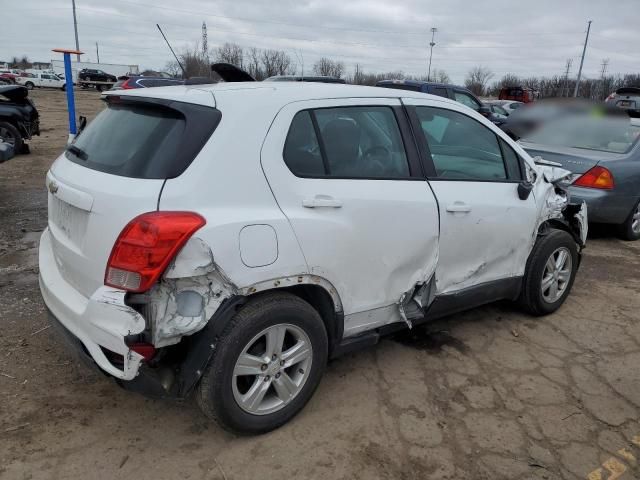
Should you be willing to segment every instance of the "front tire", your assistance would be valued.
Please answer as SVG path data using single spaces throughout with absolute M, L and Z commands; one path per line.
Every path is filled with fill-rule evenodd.
M 579 261 L 577 245 L 571 235 L 564 231 L 555 229 L 538 239 L 528 259 L 519 300 L 521 307 L 529 314 L 539 316 L 550 314 L 557 310 L 564 302 L 569 294 L 575 279 Z
M 30 82 L 26 82 L 25 85 L 25 87 L 29 90 L 33 90 L 34 86 L 35 86 L 34 83 Z
M 640 239 L 640 200 L 632 210 L 627 219 L 620 227 L 620 235 L 622 239 L 630 241 L 634 241 Z
M 309 400 L 317 387 L 324 372 L 328 355 L 328 344 L 327 333 L 320 315 L 310 304 L 292 294 L 279 292 L 266 294 L 252 300 L 241 309 L 227 325 L 217 345 L 196 392 L 196 398 L 205 415 L 227 430 L 241 434 L 258 434 L 267 432 L 279 427 L 295 416 Z

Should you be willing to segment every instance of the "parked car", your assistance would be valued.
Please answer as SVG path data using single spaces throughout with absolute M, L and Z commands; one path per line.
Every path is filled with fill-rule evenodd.
M 626 111 L 631 117 L 640 117 L 640 87 L 623 87 L 616 90 L 605 99 L 606 103 L 613 105 Z
M 500 91 L 498 96 L 499 100 L 510 100 L 525 103 L 529 103 L 533 102 L 539 98 L 539 92 L 533 89 L 527 87 L 517 86 L 512 86 L 508 87 L 503 87 Z
M 36 73 L 34 74 L 26 74 L 26 76 L 16 78 L 16 84 L 22 85 L 31 90 L 36 87 L 45 88 L 55 88 L 63 90 L 67 89 L 65 81 L 54 74 L 48 73 Z
M 345 79 L 329 76 L 317 76 L 285 75 L 279 75 L 267 78 L 263 81 L 282 81 L 305 82 L 334 83 L 341 84 L 347 84 Z
M 15 84 L 15 79 L 19 76 L 9 71 L 11 70 L 0 70 L 0 84 Z
M 481 114 L 497 125 L 501 125 L 506 120 L 505 116 L 494 114 L 488 106 L 484 105 L 482 101 L 475 96 L 472 92 L 465 88 L 453 85 L 430 82 L 411 80 L 384 80 L 376 83 L 377 88 L 378 87 L 407 90 L 417 92 L 426 93 L 452 99 L 469 107 Z
M 107 73 L 101 70 L 95 69 L 81 69 L 78 73 L 78 77 L 79 81 L 98 82 L 116 82 L 117 80 L 116 76 Z
M 161 77 L 139 76 L 128 75 L 118 77 L 117 81 L 111 88 L 111 90 L 122 90 L 142 88 L 147 88 L 165 86 L 181 85 L 185 83 L 185 81 L 181 79 L 165 78 Z
M 39 242 L 40 289 L 52 319 L 82 354 L 130 390 L 157 396 L 184 397 L 193 391 L 205 414 L 230 430 L 246 433 L 266 432 L 285 423 L 303 408 L 320 382 L 328 358 L 377 342 L 381 335 L 499 299 L 517 299 L 526 311 L 539 316 L 558 310 L 571 290 L 586 237 L 585 206 L 571 203 L 558 183 L 569 171 L 535 164 L 526 152 L 482 116 L 456 102 L 412 92 L 347 85 L 250 82 L 104 93 L 106 106 L 56 161 L 48 172 L 49 222 Z
M 507 116 L 517 109 L 525 105 L 523 102 L 514 101 L 506 100 L 492 100 L 484 103 L 490 105 L 493 111 L 494 111 L 498 110 L 499 114 L 505 111 Z M 493 110 L 495 106 L 502 110 L 499 109 Z
M 15 85 L 8 85 L 6 86 L 0 86 L 0 142 L 4 142 L 13 145 L 15 154 L 22 153 L 27 150 L 25 141 L 30 140 L 32 136 L 40 134 L 39 125 L 39 114 L 34 104 L 28 97 L 28 91 L 26 87 Z
M 569 190 L 571 198 L 588 203 L 589 221 L 616 225 L 622 237 L 627 240 L 640 240 L 640 141 L 640 123 L 632 124 L 626 117 L 576 116 L 563 118 L 547 124 L 534 133 L 520 141 L 523 148 L 532 156 L 540 156 L 546 160 L 556 162 L 573 173 Z

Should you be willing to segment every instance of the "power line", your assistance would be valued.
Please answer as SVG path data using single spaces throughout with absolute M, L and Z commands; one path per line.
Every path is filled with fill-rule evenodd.
M 566 68 L 564 76 L 565 78 L 564 84 L 561 96 L 565 97 L 565 90 L 567 93 L 567 97 L 568 95 L 568 79 L 569 73 L 573 60 L 572 58 L 568 58 L 566 62 Z

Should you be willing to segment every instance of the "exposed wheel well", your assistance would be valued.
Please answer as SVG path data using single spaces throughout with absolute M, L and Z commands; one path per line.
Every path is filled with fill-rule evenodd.
M 555 229 L 564 231 L 570 234 L 579 245 L 581 243 L 580 239 L 576 234 L 576 233 L 565 220 L 561 219 L 549 219 L 541 224 L 538 230 L 538 234 L 539 236 L 548 234 L 550 230 Z
M 334 347 L 339 344 L 342 339 L 344 328 L 344 318 L 342 314 L 335 311 L 335 305 L 329 293 L 322 287 L 317 285 L 303 284 L 279 288 L 263 291 L 254 295 L 277 292 L 289 292 L 299 297 L 307 302 L 318 312 L 322 319 L 326 329 L 329 342 L 329 354 L 333 351 Z

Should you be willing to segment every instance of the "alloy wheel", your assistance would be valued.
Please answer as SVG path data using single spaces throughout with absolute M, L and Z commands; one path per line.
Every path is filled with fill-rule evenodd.
M 569 249 L 565 247 L 559 247 L 550 256 L 545 265 L 541 283 L 541 291 L 543 299 L 548 303 L 553 303 L 560 299 L 566 290 L 570 280 L 572 272 L 572 258 Z
M 640 203 L 639 203 L 636 209 L 633 213 L 631 221 L 631 227 L 632 231 L 636 234 L 640 234 Z
M 238 405 L 246 412 L 256 415 L 266 415 L 280 410 L 290 403 L 301 391 L 310 374 L 313 352 L 311 343 L 306 333 L 298 327 L 290 324 L 277 324 L 265 329 L 250 340 L 239 356 L 234 367 L 232 382 L 233 395 Z

